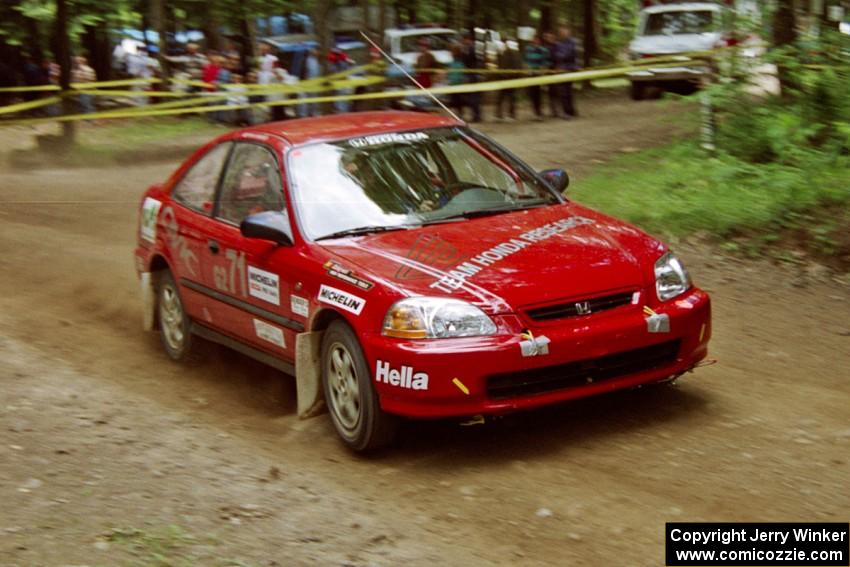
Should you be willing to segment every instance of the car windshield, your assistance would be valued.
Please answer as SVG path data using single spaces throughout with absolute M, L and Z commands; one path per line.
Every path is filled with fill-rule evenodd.
M 715 31 L 714 12 L 709 10 L 701 11 L 675 11 L 651 13 L 647 18 L 643 35 L 648 36 L 685 34 L 697 34 Z
M 311 240 L 407 228 L 431 223 L 460 221 L 470 218 L 559 203 L 562 199 L 527 166 L 481 134 L 464 128 L 440 128 L 360 137 L 331 143 L 318 143 L 295 148 L 289 152 L 288 162 L 291 190 L 302 231 Z
M 442 33 L 425 33 L 409 35 L 401 37 L 401 52 L 413 52 L 418 51 L 422 41 L 427 39 L 430 51 L 436 51 L 449 50 L 452 44 L 458 40 L 457 35 L 451 32 L 446 32 Z

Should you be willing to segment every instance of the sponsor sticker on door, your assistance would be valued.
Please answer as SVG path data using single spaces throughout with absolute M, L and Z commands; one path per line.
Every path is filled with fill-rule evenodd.
M 318 300 L 323 303 L 330 304 L 356 315 L 360 314 L 365 306 L 366 300 L 342 290 L 322 284 L 320 288 L 318 296 Z
M 282 348 L 285 348 L 285 342 L 283 330 L 258 319 L 252 319 L 257 337 Z
M 305 298 L 293 295 L 290 296 L 291 302 L 291 310 L 294 315 L 300 315 L 298 316 L 308 317 L 309 313 L 309 301 Z
M 251 266 L 248 266 L 248 281 L 249 295 L 270 303 L 276 305 L 280 305 L 279 283 L 279 275 Z
M 143 201 L 140 226 L 140 235 L 142 239 L 151 242 L 155 242 L 156 238 L 157 219 L 162 203 L 158 200 L 148 197 Z

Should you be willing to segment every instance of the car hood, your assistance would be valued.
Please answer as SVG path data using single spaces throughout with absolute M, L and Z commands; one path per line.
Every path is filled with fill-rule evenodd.
M 639 289 L 645 287 L 652 272 L 651 266 L 662 250 L 661 244 L 630 225 L 572 203 L 417 228 L 320 242 L 322 246 L 350 269 L 355 268 L 404 295 L 449 295 L 471 301 L 491 313 L 511 312 L 520 307 L 565 299 L 589 297 L 611 290 Z
M 660 55 L 709 50 L 713 48 L 721 38 L 720 33 L 711 32 L 712 33 L 641 36 L 635 38 L 630 45 L 630 51 L 637 54 Z

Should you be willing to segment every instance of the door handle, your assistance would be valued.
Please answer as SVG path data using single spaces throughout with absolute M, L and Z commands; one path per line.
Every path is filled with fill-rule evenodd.
M 220 246 L 219 246 L 218 242 L 212 239 L 208 239 L 208 247 L 210 251 L 214 254 L 218 254 L 220 250 Z

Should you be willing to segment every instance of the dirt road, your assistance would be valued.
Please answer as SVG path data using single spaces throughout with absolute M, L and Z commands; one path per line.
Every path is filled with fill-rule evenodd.
M 662 565 L 664 521 L 848 520 L 850 505 L 850 290 L 800 275 L 794 270 L 721 257 L 707 247 L 679 247 L 698 283 L 713 294 L 715 321 L 711 357 L 719 362 L 681 379 L 677 386 L 626 392 L 507 418 L 487 426 L 460 427 L 452 423 L 410 423 L 397 449 L 370 460 L 351 455 L 337 442 L 327 416 L 301 421 L 294 415 L 294 385 L 290 379 L 238 355 L 211 346 L 207 358 L 192 367 L 167 361 L 154 335 L 142 333 L 132 260 L 138 198 L 145 186 L 166 176 L 175 163 L 111 169 L 0 174 L 0 566 L 74 565 L 432 565 Z M 560 124 L 487 125 L 485 129 L 539 167 L 562 165 L 581 173 L 619 149 L 664 140 L 680 126 L 659 119 L 677 113 L 661 103 L 642 103 L 640 116 L 625 121 L 630 105 L 603 99 L 584 108 L 582 121 Z

